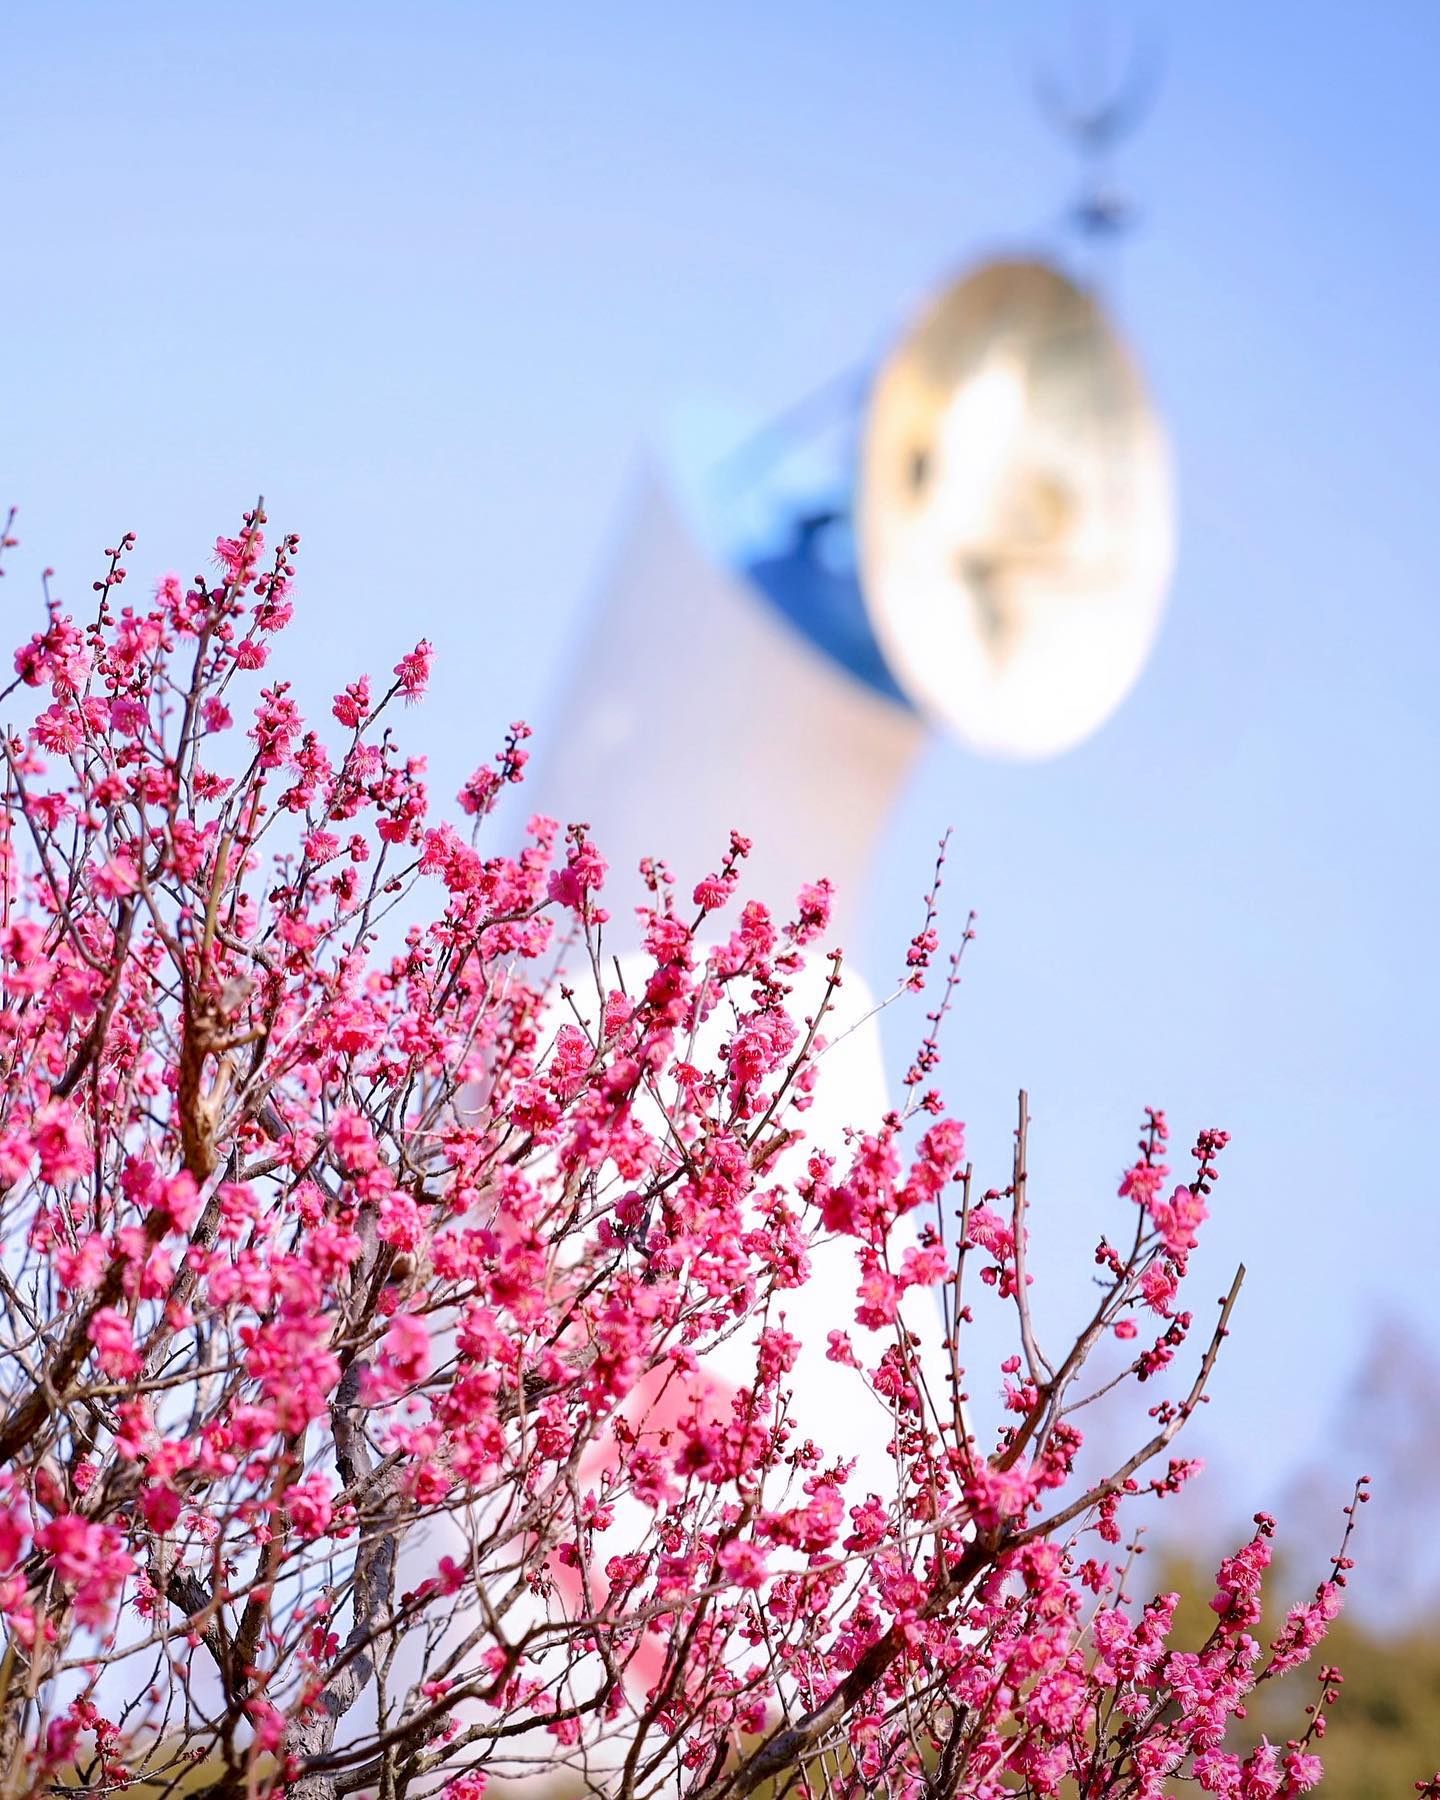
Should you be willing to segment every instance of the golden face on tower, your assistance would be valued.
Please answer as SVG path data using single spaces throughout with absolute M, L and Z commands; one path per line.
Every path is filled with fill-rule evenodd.
M 1090 294 L 1044 263 L 1017 261 L 990 264 L 944 292 L 886 361 L 872 391 L 862 446 L 857 515 L 861 583 L 874 628 L 896 676 L 918 705 L 979 751 L 1040 758 L 1067 749 L 1093 732 L 1118 705 L 1142 668 L 1158 625 L 1173 556 L 1173 506 L 1168 455 L 1159 425 L 1132 361 Z

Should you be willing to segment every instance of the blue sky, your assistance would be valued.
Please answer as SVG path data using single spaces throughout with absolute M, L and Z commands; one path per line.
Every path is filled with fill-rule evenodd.
M 1073 171 L 1028 97 L 1036 48 L 1066 43 L 1070 8 L 1032 4 L 550 5 L 135 4 L 12 8 L 4 35 L 1 493 L 20 503 L 25 556 L 3 598 L 20 610 L 43 560 L 78 601 L 102 546 L 136 529 L 135 578 L 200 566 L 205 546 L 263 488 L 275 523 L 303 533 L 303 602 L 290 646 L 312 700 L 428 632 L 443 652 L 431 703 L 408 723 L 448 788 L 518 713 L 542 719 L 555 647 L 592 597 L 636 459 L 697 402 L 717 401 L 761 419 L 881 346 L 936 280 L 990 247 L 1052 244 Z M 948 1063 L 948 1091 L 998 1175 L 1019 1084 L 1030 1088 L 1057 1313 L 1079 1292 L 1065 1259 L 1091 1242 L 1146 1101 L 1168 1105 L 1178 1135 L 1215 1122 L 1235 1133 L 1202 1279 L 1219 1292 L 1242 1254 L 1251 1277 L 1207 1432 L 1248 1513 L 1322 1444 L 1346 1373 L 1382 1311 L 1410 1320 L 1433 1348 L 1437 1232 L 1428 1136 L 1436 1090 L 1437 489 L 1440 13 L 1430 6 L 1209 2 L 1165 9 L 1168 73 L 1157 110 L 1121 162 L 1146 224 L 1123 254 L 1112 293 L 1170 423 L 1180 464 L 1182 551 L 1166 629 L 1141 687 L 1102 735 L 1063 761 L 1029 769 L 987 765 L 939 745 L 904 802 L 876 876 L 872 962 L 910 933 L 936 835 L 954 824 L 951 903 L 982 915 Z

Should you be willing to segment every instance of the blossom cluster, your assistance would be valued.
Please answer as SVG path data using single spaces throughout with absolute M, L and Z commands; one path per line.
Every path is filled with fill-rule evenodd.
M 1170 1179 L 1158 1111 L 1118 1189 L 1134 1206 L 1122 1245 L 1097 1244 L 1094 1307 L 1064 1354 L 1042 1349 L 1026 1267 L 1031 1209 L 1023 1102 L 1009 1179 L 982 1194 L 931 1075 L 947 1000 L 930 1014 L 905 1107 L 822 1144 L 805 1135 L 843 965 L 824 949 L 830 892 L 819 879 L 782 912 L 740 893 L 748 842 L 736 833 L 709 875 L 682 889 L 658 860 L 616 877 L 586 829 L 537 816 L 508 850 L 488 842 L 490 815 L 527 766 L 523 725 L 463 786 L 453 818 L 433 816 L 422 761 L 401 752 L 387 714 L 424 693 L 433 651 L 421 641 L 382 684 L 345 680 L 321 730 L 269 665 L 291 610 L 297 538 L 267 544 L 259 508 L 216 544 L 214 572 L 122 604 L 130 538 L 112 550 L 87 623 L 53 602 L 13 662 L 31 720 L 4 735 L 8 801 L 0 827 L 0 1620 L 4 1791 L 178 1786 L 203 1761 L 214 1794 L 482 1793 L 490 1777 L 569 1768 L 616 1792 L 730 1800 L 796 1774 L 839 1795 L 1170 1795 L 1183 1775 L 1226 1800 L 1286 1800 L 1316 1783 L 1323 1709 L 1286 1745 L 1235 1746 L 1248 1693 L 1308 1659 L 1338 1608 L 1348 1560 L 1268 1639 L 1258 1626 L 1272 1521 L 1220 1568 L 1210 1638 L 1189 1649 L 1171 1641 L 1176 1596 L 1131 1600 L 1126 1520 L 1194 1472 L 1167 1450 L 1201 1400 L 1239 1285 L 1184 1373 L 1195 1316 L 1179 1304 L 1226 1139 L 1202 1133 L 1189 1180 Z M 843 1438 L 797 1408 L 787 1305 L 836 1241 L 853 1275 L 824 1350 L 888 1433 L 885 1491 L 861 1489 Z M 1140 1395 L 1141 1442 L 1109 1473 L 1081 1475 L 1087 1358 L 1100 1342 L 1139 1340 L 1125 1374 Z M 972 1304 L 1002 1307 L 1016 1334 L 987 1419 L 962 1362 Z M 622 973 L 604 947 L 629 878 L 642 954 Z M 932 904 L 901 983 L 919 988 L 939 942 Z M 747 1345 L 740 1384 L 706 1380 L 712 1356 Z M 917 1298 L 937 1319 L 938 1352 L 906 1321 Z

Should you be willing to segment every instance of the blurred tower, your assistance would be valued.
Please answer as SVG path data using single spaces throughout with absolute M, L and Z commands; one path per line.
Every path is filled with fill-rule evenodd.
M 983 754 L 1034 759 L 1059 754 L 1098 729 L 1139 676 L 1159 624 L 1174 546 L 1169 463 L 1161 431 L 1134 364 L 1092 289 L 1046 258 L 992 260 L 944 287 L 875 370 L 834 384 L 740 449 L 699 496 L 652 472 L 635 493 L 611 568 L 574 647 L 531 792 L 539 809 L 565 821 L 585 820 L 610 864 L 608 944 L 626 951 L 640 858 L 661 856 L 683 892 L 721 863 L 733 827 L 754 841 L 742 888 L 784 917 L 803 882 L 828 875 L 838 898 L 828 939 L 854 950 L 874 851 L 921 748 L 938 727 Z M 817 1244 L 810 1281 L 779 1299 L 802 1349 L 791 1379 L 798 1427 L 857 1464 L 850 1498 L 889 1491 L 891 1420 L 824 1351 L 829 1329 L 852 1326 L 856 1274 L 851 1243 Z M 882 1055 L 861 967 L 851 957 L 812 1112 L 805 1117 L 810 1140 L 841 1151 L 844 1127 L 877 1125 L 889 1105 Z M 753 1350 L 742 1332 L 709 1357 L 689 1404 L 753 1377 Z M 913 1291 L 905 1315 L 927 1361 L 935 1354 L 939 1316 Z M 1087 244 L 1118 227 L 1117 207 L 1095 203 L 1075 216 Z M 799 1011 L 814 1005 L 816 988 L 795 995 Z

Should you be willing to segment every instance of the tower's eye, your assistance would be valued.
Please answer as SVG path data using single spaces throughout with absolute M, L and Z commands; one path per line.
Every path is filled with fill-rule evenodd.
M 918 447 L 911 452 L 908 469 L 908 483 L 912 496 L 918 498 L 923 492 L 930 478 L 931 464 L 931 454 L 928 447 Z

